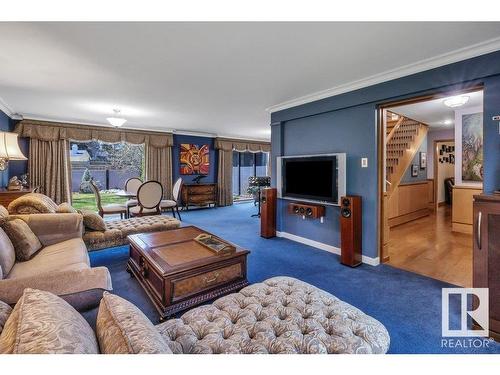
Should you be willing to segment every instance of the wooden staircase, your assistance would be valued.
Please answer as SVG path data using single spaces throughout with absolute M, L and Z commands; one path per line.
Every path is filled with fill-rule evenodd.
M 428 131 L 428 126 L 417 121 L 388 111 L 386 125 L 387 125 L 386 144 L 386 172 L 387 192 L 389 197 L 399 184 L 405 172 L 410 166 Z

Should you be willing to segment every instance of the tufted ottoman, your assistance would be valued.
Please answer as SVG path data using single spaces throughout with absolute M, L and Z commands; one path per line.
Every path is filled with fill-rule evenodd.
M 173 319 L 156 326 L 174 353 L 339 353 L 386 353 L 389 347 L 390 339 L 386 328 L 378 321 L 332 295 L 307 283 L 288 277 L 275 277 L 262 282 L 243 288 L 240 292 L 220 298 L 210 305 L 203 306 L 190 310 L 179 319 Z
M 89 251 L 102 249 L 107 247 L 120 246 L 128 243 L 127 236 L 133 234 L 162 231 L 173 229 L 180 227 L 180 221 L 172 217 L 159 215 L 153 216 L 145 216 L 127 219 L 110 221 L 106 222 L 106 231 L 86 231 L 83 235 L 83 239 Z

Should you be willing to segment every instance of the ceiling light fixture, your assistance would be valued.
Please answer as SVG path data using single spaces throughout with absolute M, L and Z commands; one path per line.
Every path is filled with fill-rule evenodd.
M 469 96 L 458 95 L 460 96 L 455 96 L 445 99 L 443 103 L 447 106 L 452 108 L 459 107 L 465 104 L 469 101 Z
M 107 118 L 107 121 L 113 126 L 117 127 L 121 127 L 127 120 L 123 118 L 119 117 L 118 117 L 121 111 L 118 109 L 113 109 L 115 115 L 116 116 Z
M 444 120 L 443 124 L 446 125 L 450 125 L 454 122 L 450 119 L 445 119 L 447 120 Z

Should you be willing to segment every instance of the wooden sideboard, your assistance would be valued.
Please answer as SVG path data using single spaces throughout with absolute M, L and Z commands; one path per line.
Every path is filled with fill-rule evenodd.
M 489 326 L 490 336 L 500 342 L 500 230 L 500 195 L 488 195 L 483 194 L 474 196 L 473 211 L 473 288 L 488 288 L 489 294 Z M 474 297 L 474 308 L 478 308 L 478 301 Z
M 5 206 L 3 207 L 8 208 L 8 205 L 14 200 L 26 194 L 34 192 L 32 188 L 24 188 L 21 190 L 12 190 L 10 191 L 6 188 L 0 188 L 0 205 Z
M 181 194 L 182 200 L 182 204 L 187 210 L 190 205 L 201 206 L 208 206 L 213 205 L 214 207 L 217 203 L 217 183 L 204 183 L 202 184 L 183 184 Z

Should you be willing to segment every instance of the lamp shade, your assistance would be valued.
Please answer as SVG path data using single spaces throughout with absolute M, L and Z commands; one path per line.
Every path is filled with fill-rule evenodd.
M 0 132 L 0 158 L 11 160 L 28 160 L 23 154 L 19 147 L 18 140 L 18 134 L 5 132 Z

